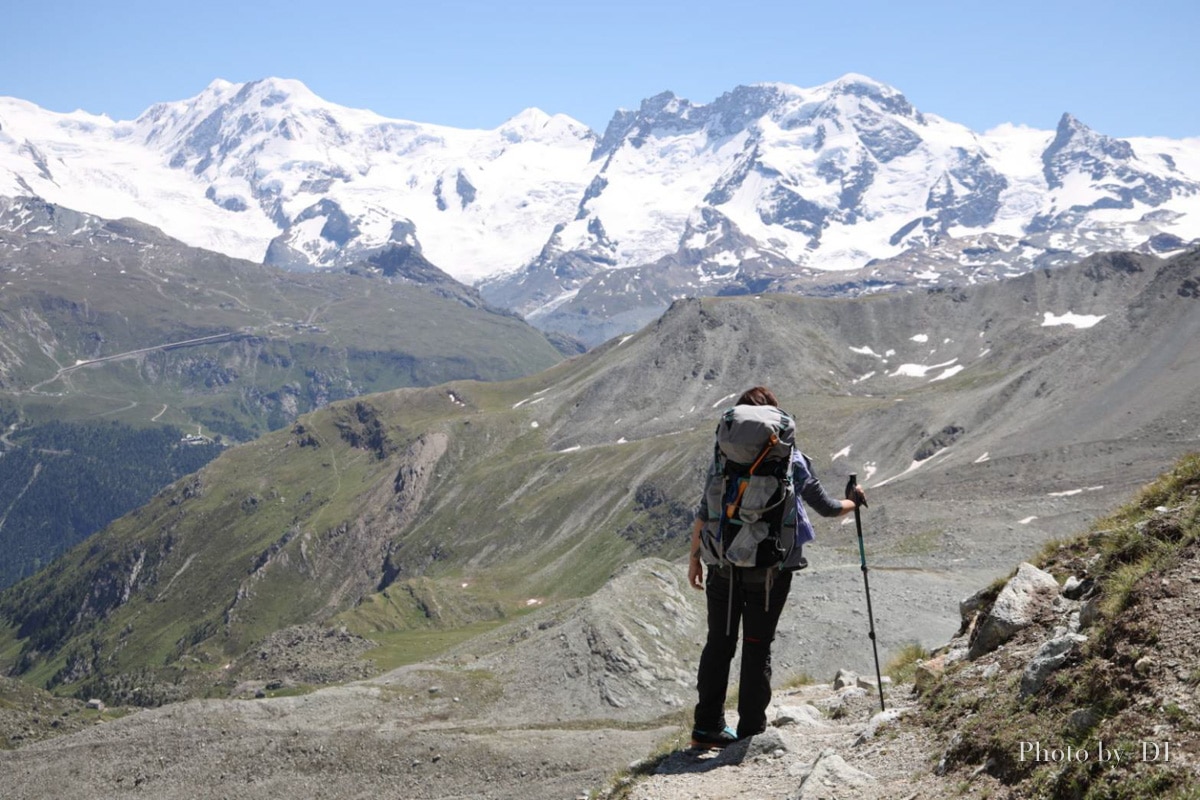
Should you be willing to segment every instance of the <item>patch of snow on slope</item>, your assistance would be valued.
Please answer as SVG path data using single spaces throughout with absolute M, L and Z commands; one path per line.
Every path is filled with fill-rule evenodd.
M 907 469 L 900 473 L 876 484 L 873 488 L 879 488 L 918 469 L 925 464 L 937 458 L 948 451 L 944 449 L 938 452 L 926 459 L 920 460 L 914 460 Z
M 738 396 L 737 392 L 726 395 L 711 405 L 712 408 L 716 408 L 726 401 L 734 398 Z
M 934 382 L 944 380 L 949 378 L 966 368 L 962 365 L 957 365 L 950 367 L 935 377 L 930 380 L 930 382 Z
M 1049 497 L 1065 497 L 1078 495 L 1087 492 L 1092 492 L 1101 490 L 1105 487 L 1101 485 L 1099 486 L 1095 486 L 1058 492 L 1047 493 Z
M 934 365 L 924 365 L 908 363 L 900 365 L 894 372 L 889 373 L 889 377 L 893 377 L 902 376 L 924 378 L 930 371 L 952 367 L 958 359 L 956 358 L 943 363 Z
M 1056 315 L 1051 312 L 1044 312 L 1044 319 L 1040 326 L 1045 327 L 1063 325 L 1070 325 L 1078 329 L 1084 329 L 1092 327 L 1105 318 L 1108 315 L 1081 315 L 1070 312 L 1060 315 Z

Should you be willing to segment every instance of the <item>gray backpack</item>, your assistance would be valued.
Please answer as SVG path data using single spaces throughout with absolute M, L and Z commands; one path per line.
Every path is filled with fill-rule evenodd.
M 705 504 L 709 512 L 701 531 L 701 558 L 708 565 L 748 567 L 786 566 L 795 545 L 796 499 L 791 477 L 791 463 L 794 446 L 795 424 L 791 415 L 774 406 L 738 405 L 726 411 L 717 427 L 713 459 L 705 486 Z

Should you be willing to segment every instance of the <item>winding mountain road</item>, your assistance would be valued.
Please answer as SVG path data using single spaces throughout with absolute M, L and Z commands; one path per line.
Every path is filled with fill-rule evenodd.
M 228 332 L 140 348 L 94 359 L 79 361 L 72 365 L 59 368 L 55 375 L 40 382 L 30 387 L 29 393 L 39 393 L 40 387 L 51 383 L 76 370 L 105 363 L 133 358 L 153 352 L 164 351 L 186 347 L 209 344 L 226 341 L 233 341 L 253 335 L 247 332 Z

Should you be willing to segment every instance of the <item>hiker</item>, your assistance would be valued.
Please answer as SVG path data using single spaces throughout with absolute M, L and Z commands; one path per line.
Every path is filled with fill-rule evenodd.
M 706 592 L 708 634 L 699 662 L 692 742 L 695 747 L 721 747 L 764 731 L 771 692 L 771 644 L 791 584 L 792 572 L 807 566 L 801 546 L 815 537 L 799 498 L 824 517 L 836 517 L 851 513 L 867 500 L 860 486 L 853 490 L 854 499 L 837 500 L 829 495 L 812 471 L 811 461 L 794 446 L 794 420 L 779 408 L 776 397 L 767 387 L 757 386 L 744 392 L 719 423 L 713 461 L 692 530 L 688 580 L 693 587 Z M 738 707 L 739 719 L 736 731 L 726 725 L 724 708 L 731 661 L 737 647 L 739 623 L 743 631 Z M 741 524 L 730 524 L 735 517 L 743 517 Z

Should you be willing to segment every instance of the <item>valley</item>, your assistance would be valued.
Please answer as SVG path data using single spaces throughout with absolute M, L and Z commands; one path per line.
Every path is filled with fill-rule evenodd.
M 460 381 L 338 400 L 211 462 L 37 575 L 0 595 L 0 664 L 32 683 L 117 704 L 167 704 L 62 740 L 95 743 L 118 794 L 128 779 L 163 797 L 185 784 L 238 776 L 263 797 L 316 789 L 337 797 L 384 784 L 429 797 L 578 794 L 679 728 L 692 700 L 703 596 L 686 588 L 680 555 L 718 411 L 744 386 L 766 382 L 801 422 L 798 438 L 831 488 L 856 471 L 872 498 L 864 520 L 882 654 L 944 643 L 958 626 L 958 602 L 1052 540 L 1083 530 L 1200 442 L 1198 325 L 1193 287 L 1200 259 L 1193 253 L 1171 259 L 1118 253 L 975 287 L 837 299 L 774 295 L 680 300 L 648 327 L 527 377 L 499 382 Z M 821 521 L 776 641 L 777 676 L 828 678 L 838 667 L 870 672 L 857 549 L 848 527 Z M 367 662 L 367 680 L 313 691 L 270 637 L 312 623 L 347 637 L 343 666 Z M 384 643 L 422 632 L 455 631 L 421 661 L 377 674 L 390 656 Z M 33 785 L 56 774 L 54 740 L 5 756 Z M 144 745 L 164 725 L 201 758 Z
M 488 307 L 476 293 L 413 254 L 395 254 L 383 268 L 362 265 L 353 272 L 299 275 L 189 247 L 140 222 L 106 220 L 36 200 L 0 200 L 0 419 L 5 427 L 2 452 L 14 453 L 49 423 L 70 423 L 77 441 L 59 434 L 56 468 L 81 474 L 100 484 L 141 467 L 90 449 L 88 458 L 72 456 L 107 425 L 125 426 L 150 436 L 170 425 L 178 449 L 215 442 L 231 446 L 288 424 L 299 415 L 334 400 L 401 386 L 420 386 L 458 378 L 499 379 L 522 375 L 555 364 L 563 356 L 544 336 L 509 313 Z M 14 536 L 41 539 L 41 544 L 25 541 L 2 572 L 5 583 L 94 532 L 96 499 L 85 488 L 65 490 L 57 511 L 33 507 L 22 489 L 42 462 L 24 456 L 6 460 L 12 480 L 0 480 L 0 509 L 8 509 L 0 529 L 0 543 Z M 135 504 L 111 508 L 101 524 L 133 509 L 182 473 L 166 470 L 155 480 L 132 479 L 142 490 Z M 91 506 L 76 514 L 73 503 Z

